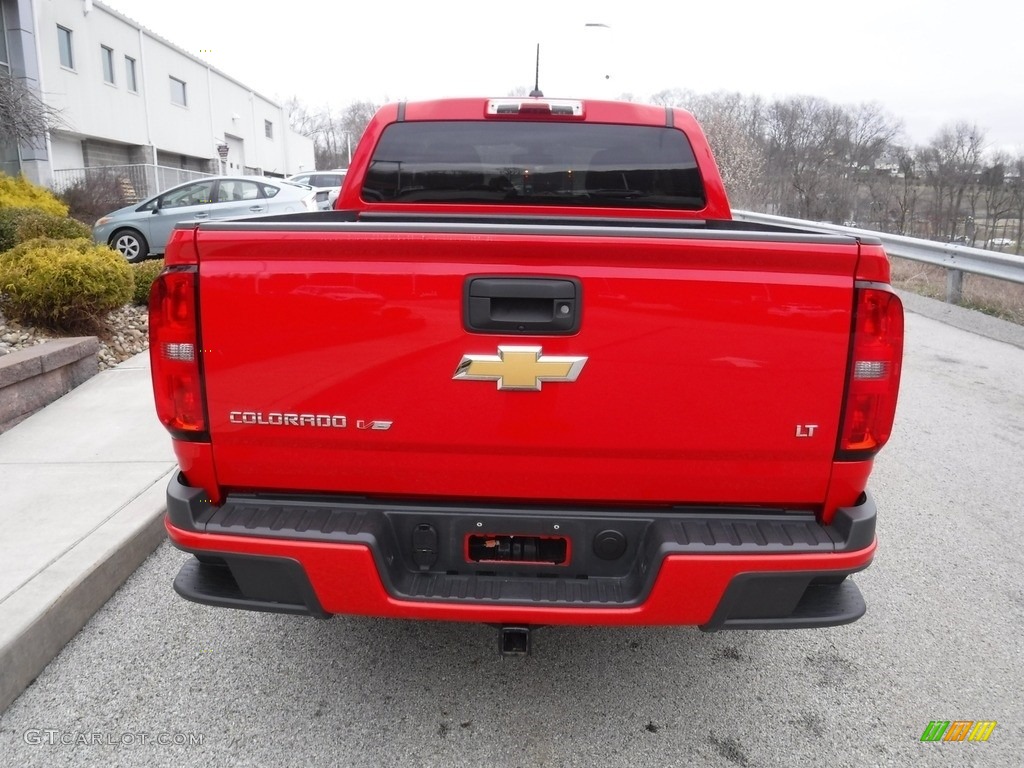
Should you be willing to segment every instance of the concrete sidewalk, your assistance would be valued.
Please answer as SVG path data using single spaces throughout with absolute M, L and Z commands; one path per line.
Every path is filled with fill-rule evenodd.
M 0 713 L 21 693 L 163 539 L 162 517 L 167 479 L 176 466 L 169 436 L 158 422 L 152 400 L 148 353 L 141 353 L 113 369 L 102 372 L 0 436 Z

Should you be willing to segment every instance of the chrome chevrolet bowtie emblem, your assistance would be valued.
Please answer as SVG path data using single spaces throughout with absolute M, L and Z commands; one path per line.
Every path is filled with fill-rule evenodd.
M 540 391 L 543 382 L 571 382 L 577 379 L 588 358 L 584 356 L 557 356 L 543 355 L 540 346 L 498 346 L 498 355 L 464 355 L 453 378 L 459 380 L 496 381 L 498 390 L 523 390 Z

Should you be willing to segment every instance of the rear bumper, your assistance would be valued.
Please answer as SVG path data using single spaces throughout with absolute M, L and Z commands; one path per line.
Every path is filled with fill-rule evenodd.
M 822 526 L 808 515 L 766 510 L 689 508 L 628 510 L 491 507 L 397 503 L 317 497 L 230 496 L 220 507 L 213 507 L 179 475 L 169 483 L 166 528 L 175 546 L 199 556 L 182 567 L 174 587 L 184 598 L 211 605 L 311 615 L 354 614 L 419 619 L 477 621 L 502 624 L 655 625 L 698 625 L 703 630 L 824 627 L 852 622 L 865 613 L 865 603 L 856 586 L 844 577 L 869 565 L 875 550 L 875 507 L 867 494 L 858 506 L 839 510 L 832 525 Z M 565 555 L 557 562 L 478 560 L 469 555 L 466 542 L 477 533 L 528 541 L 548 537 L 563 542 Z

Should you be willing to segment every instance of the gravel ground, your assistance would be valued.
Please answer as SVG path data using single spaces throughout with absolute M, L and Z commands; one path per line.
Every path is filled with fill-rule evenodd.
M 99 371 L 113 367 L 148 348 L 148 319 L 146 307 L 127 305 L 110 313 L 105 320 L 102 328 L 97 334 L 100 344 L 98 356 Z M 39 328 L 29 327 L 8 321 L 0 314 L 0 357 L 17 350 L 62 337 L 59 333 Z

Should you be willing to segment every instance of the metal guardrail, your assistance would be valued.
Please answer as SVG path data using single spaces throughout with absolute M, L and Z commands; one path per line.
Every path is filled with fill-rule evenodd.
M 958 303 L 962 296 L 962 281 L 964 272 L 1024 284 L 1024 258 L 972 247 L 948 243 L 941 243 L 915 238 L 825 223 L 808 221 L 746 211 L 732 211 L 736 219 L 749 222 L 813 230 L 833 234 L 870 237 L 879 239 L 889 255 L 947 268 L 947 289 L 946 302 Z

